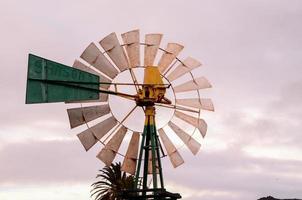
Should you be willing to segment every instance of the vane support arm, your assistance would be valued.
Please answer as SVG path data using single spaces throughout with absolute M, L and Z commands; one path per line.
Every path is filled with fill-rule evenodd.
M 155 103 L 156 106 L 164 107 L 172 109 L 180 110 L 185 111 L 196 113 L 199 113 L 199 111 L 192 109 L 187 108 L 180 106 L 176 105 L 172 105 L 171 103 L 171 105 L 163 103 Z
M 79 85 L 75 85 L 78 84 L 84 84 L 91 85 L 91 83 L 75 82 L 56 81 L 47 80 L 43 80 L 43 82 L 53 83 L 56 84 L 72 87 L 83 89 L 87 90 L 96 91 L 100 93 L 111 94 L 111 95 L 115 95 L 123 97 L 132 98 L 134 100 L 137 96 L 138 95 L 133 95 L 125 93 L 123 93 L 115 91 L 103 89 L 97 89 L 86 87 Z M 118 83 L 115 85 L 124 85 L 122 83 L 118 84 Z M 101 84 L 105 84 L 103 83 L 98 83 Z M 125 85 L 127 84 L 125 82 L 124 86 Z M 112 83 L 110 84 L 114 84 L 116 83 Z
M 53 100 L 55 101 L 50 101 L 48 95 L 51 96 L 53 95 L 49 93 L 56 92 L 52 90 L 51 91 L 51 87 L 58 87 L 62 88 L 63 87 L 65 91 L 72 91 L 73 93 L 81 91 L 82 92 L 88 93 L 88 96 L 80 100 L 89 100 L 98 99 L 98 94 L 101 93 L 109 94 L 118 96 L 126 98 L 131 100 L 135 100 L 137 97 L 137 95 L 133 95 L 120 92 L 116 91 L 106 90 L 107 89 L 98 88 L 100 83 L 86 82 L 68 81 L 48 80 L 46 79 L 44 80 L 32 78 L 28 78 L 28 82 L 33 83 L 40 84 L 42 92 L 41 90 L 42 95 L 41 95 L 44 100 L 39 99 L 35 102 L 28 101 L 28 97 L 26 103 L 39 103 L 60 102 L 68 101 L 72 102 L 74 100 L 79 100 L 77 99 L 63 99 L 65 98 L 57 99 Z M 30 94 L 32 93 L 28 92 L 30 96 Z

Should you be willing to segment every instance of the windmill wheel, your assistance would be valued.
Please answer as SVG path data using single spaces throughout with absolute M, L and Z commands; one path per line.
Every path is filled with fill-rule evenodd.
M 211 84 L 205 77 L 195 77 L 191 71 L 201 66 L 200 62 L 190 57 L 182 60 L 177 57 L 184 47 L 176 43 L 168 43 L 164 49 L 160 47 L 163 34 L 146 34 L 144 41 L 140 41 L 139 30 L 134 30 L 121 34 L 122 42 L 117 37 L 116 33 L 112 33 L 105 37 L 97 43 L 92 43 L 84 50 L 79 59 L 75 60 L 73 67 L 100 76 L 100 89 L 138 95 L 146 83 L 144 77 L 147 68 L 151 70 L 150 66 L 155 66 L 162 77 L 162 85 L 166 85 L 165 98 L 161 99 L 170 103 L 156 102 L 156 122 L 160 139 L 173 166 L 176 167 L 184 163 L 178 149 L 185 145 L 194 155 L 199 151 L 201 144 L 193 137 L 197 131 L 204 138 L 207 130 L 207 124 L 200 116 L 201 110 L 214 111 L 213 102 L 207 98 L 201 98 L 200 89 L 210 88 Z M 75 101 L 67 103 L 81 103 L 78 107 L 67 109 L 71 128 L 86 127 L 84 131 L 77 135 L 85 149 L 87 151 L 99 141 L 104 145 L 102 149 L 96 156 L 108 166 L 113 162 L 117 154 L 124 156 L 122 170 L 134 175 L 137 163 L 139 146 L 144 120 L 144 107 L 140 106 L 138 102 L 123 96 L 115 96 L 101 92 L 98 100 Z M 124 152 L 120 150 L 124 140 L 125 145 Z M 175 140 L 179 141 L 176 146 Z

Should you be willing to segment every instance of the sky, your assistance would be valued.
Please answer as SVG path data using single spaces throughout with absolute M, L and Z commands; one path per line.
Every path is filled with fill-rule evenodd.
M 90 186 L 95 180 L 96 172 L 104 166 L 95 156 L 101 147 L 101 145 L 86 153 L 76 136 L 77 131 L 70 130 L 65 103 L 25 105 L 25 97 L 28 53 L 33 53 L 69 65 L 77 58 L 91 41 L 97 41 L 112 32 L 119 34 L 139 28 L 142 36 L 146 33 L 164 33 L 163 45 L 168 42 L 177 42 L 186 46 L 179 58 L 191 56 L 201 61 L 204 65 L 194 73 L 207 77 L 213 85 L 212 89 L 202 94 L 213 99 L 215 106 L 215 113 L 204 112 L 203 118 L 208 122 L 207 136 L 200 141 L 202 145 L 200 152 L 195 156 L 185 149 L 180 150 L 186 163 L 174 170 L 167 158 L 163 160 L 164 166 L 165 185 L 169 191 L 181 193 L 184 200 L 214 200 L 218 199 L 239 200 L 243 199 L 251 200 L 270 195 L 280 198 L 302 198 L 302 137 L 301 133 L 302 127 L 302 36 L 302 2 L 298 0 L 209 0 L 123 1 L 114 0 L 106 1 L 34 1 L 0 0 L 1 47 L 0 52 L 0 89 L 1 93 L 0 140 L 0 199 L 31 200 L 77 200 L 90 198 Z

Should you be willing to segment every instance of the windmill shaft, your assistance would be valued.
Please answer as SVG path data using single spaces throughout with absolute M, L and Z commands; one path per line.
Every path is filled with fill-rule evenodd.
M 149 128 L 149 132 L 151 133 L 149 133 L 151 136 L 151 144 L 152 160 L 152 167 L 153 183 L 153 188 L 157 188 L 157 183 L 156 166 L 157 161 L 156 159 L 157 155 L 156 157 L 156 151 L 158 148 L 155 143 L 156 133 L 154 130 L 155 123 L 154 126 L 147 127 Z M 154 119 L 153 117 L 153 121 L 155 121 Z
M 90 91 L 91 91 L 108 94 L 116 95 L 124 97 L 128 97 L 135 98 L 136 96 L 137 95 L 132 95 L 124 93 L 108 90 L 99 89 L 95 89 L 90 87 L 80 86 L 83 85 L 87 85 L 87 86 L 105 84 L 109 84 L 107 83 L 98 83 L 84 82 L 66 81 L 47 80 L 35 79 L 29 78 L 28 80 L 39 81 L 39 82 L 50 83 L 57 85 L 66 86 L 73 88 L 84 89 Z M 123 85 L 123 83 L 119 84 L 122 85 Z M 125 82 L 124 86 L 126 84 Z M 80 84 L 82 85 L 77 85 Z M 117 83 L 116 85 L 118 85 Z
M 145 124 L 142 141 L 141 140 L 141 145 L 138 164 L 136 172 L 136 188 L 139 188 L 138 181 L 140 176 L 142 160 L 144 161 L 143 166 L 143 170 L 142 175 L 143 173 L 142 182 L 143 180 L 142 188 L 143 190 L 148 189 L 147 182 L 148 184 L 148 174 L 152 174 L 153 189 L 158 189 L 157 181 L 159 175 L 160 185 L 161 190 L 164 188 L 162 171 L 160 158 L 161 158 L 159 149 L 158 140 L 155 123 L 155 106 L 146 106 L 145 113 Z M 150 168 L 150 163 L 151 165 L 151 171 Z M 144 191 L 144 195 L 146 195 Z

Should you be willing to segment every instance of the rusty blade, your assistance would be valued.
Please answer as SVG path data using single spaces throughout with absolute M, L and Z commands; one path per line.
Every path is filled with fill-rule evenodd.
M 184 47 L 184 46 L 181 45 L 176 43 L 168 43 L 167 48 L 166 46 L 165 52 L 163 52 L 162 56 L 158 64 L 159 70 L 162 73 L 166 70 Z
M 84 132 L 77 134 L 77 136 L 85 149 L 87 151 L 94 145 L 95 145 L 98 140 L 97 139 L 91 131 L 84 131 Z
M 100 160 L 104 162 L 106 166 L 110 166 L 114 159 L 117 153 L 124 138 L 126 134 L 127 130 L 127 128 L 123 126 L 121 126 L 121 127 L 109 141 L 105 146 L 100 152 L 97 156 Z
M 207 88 L 211 88 L 212 87 L 208 80 L 204 77 L 200 77 L 195 79 L 184 83 L 180 85 L 174 87 L 174 90 L 176 93 L 189 91 L 203 89 Z
M 127 131 L 127 128 L 125 126 L 121 126 L 120 128 L 113 136 L 108 142 L 105 146 L 106 149 L 109 149 L 115 152 L 118 152 L 119 149 L 123 139 L 124 138 Z
M 140 135 L 138 132 L 133 132 L 131 139 L 129 143 L 129 145 L 125 156 L 126 158 L 137 159 L 138 150 Z
M 207 125 L 205 121 L 203 119 L 192 117 L 194 116 L 188 115 L 187 114 L 177 111 L 175 111 L 175 116 L 184 121 L 188 123 L 197 128 L 198 128 L 198 129 L 203 137 L 205 137 L 207 129 Z
M 139 144 L 140 134 L 137 132 L 133 132 L 130 142 L 128 146 L 128 148 L 124 159 L 123 162 L 121 170 L 131 174 L 133 175 L 135 174 L 137 157 Z
M 179 152 L 177 151 L 174 152 L 170 155 L 169 156 L 171 162 L 174 168 L 176 168 L 184 163 L 184 161 Z
M 146 43 L 144 50 L 144 66 L 153 66 L 154 64 L 154 62 L 158 49 L 163 35 L 161 34 L 146 34 L 145 37 L 145 45 Z
M 158 132 L 162 142 L 163 142 L 165 148 L 172 164 L 175 169 L 177 167 L 184 163 L 184 161 L 183 159 L 172 142 L 171 141 L 166 134 L 163 129 L 159 129 Z
M 91 73 L 96 75 L 100 75 L 100 73 L 99 73 L 88 66 L 80 61 L 76 59 L 73 64 L 72 66 L 77 69 Z
M 107 114 L 111 111 L 110 110 L 109 104 L 104 104 L 106 105 L 91 106 L 87 107 L 83 107 L 67 109 L 67 111 L 69 118 L 70 123 L 70 127 L 73 128 L 77 127 L 83 124 L 91 121 Z
M 118 73 L 118 71 L 117 70 L 102 53 L 97 46 L 93 43 L 91 43 L 84 51 L 80 57 L 87 62 L 103 73 L 110 77 L 112 80 Z
M 139 30 L 135 30 L 131 31 L 121 34 L 125 47 L 129 60 L 130 67 L 135 67 L 140 66 L 140 37 Z
M 105 120 L 101 122 L 90 128 L 90 129 L 98 140 L 102 140 L 100 139 L 105 135 L 117 124 L 117 120 L 112 116 L 113 117 L 108 118 Z M 89 129 L 88 130 L 89 132 Z
M 120 44 L 118 39 L 116 33 L 112 33 L 110 34 L 104 38 L 99 42 L 100 44 L 116 66 L 121 70 L 119 71 L 123 71 L 129 68 L 129 63 L 123 48 Z
M 100 93 L 99 96 L 99 101 L 102 102 L 107 102 L 108 101 L 108 97 L 109 95 L 108 94 Z
M 111 117 L 107 119 L 84 131 L 80 133 L 77 135 L 79 138 L 82 144 L 86 150 L 87 151 L 99 140 L 110 130 L 118 123 L 114 117 Z
M 199 143 L 187 133 L 179 127 L 172 122 L 170 121 L 168 124 L 170 127 L 184 143 L 195 156 L 198 152 L 201 146 L 201 144 Z
M 89 67 L 80 61 L 76 59 L 74 62 L 73 67 L 83 71 L 85 71 L 99 76 L 100 80 L 100 82 L 111 83 L 111 80 L 107 78 L 93 69 Z M 101 89 L 102 88 L 107 89 L 111 86 L 108 84 L 100 84 Z
M 196 108 L 210 111 L 214 111 L 214 107 L 211 99 L 207 98 L 192 98 L 190 99 L 176 99 L 176 102 L 177 104 L 186 106 Z
M 149 154 L 148 165 L 148 174 L 152 174 L 153 173 L 152 166 L 152 152 L 153 151 L 149 150 Z M 155 164 L 156 168 L 156 173 L 159 174 L 159 167 L 158 162 L 156 157 L 155 161 L 156 159 L 156 166 Z
M 191 71 L 196 68 L 202 65 L 201 64 L 201 63 L 193 58 L 189 57 L 183 61 L 167 76 L 167 79 L 171 82 L 176 79 Z
M 137 161 L 136 159 L 128 158 L 125 157 L 123 161 L 122 167 L 121 170 L 128 173 L 132 175 L 136 175 L 135 174 L 136 169 Z

